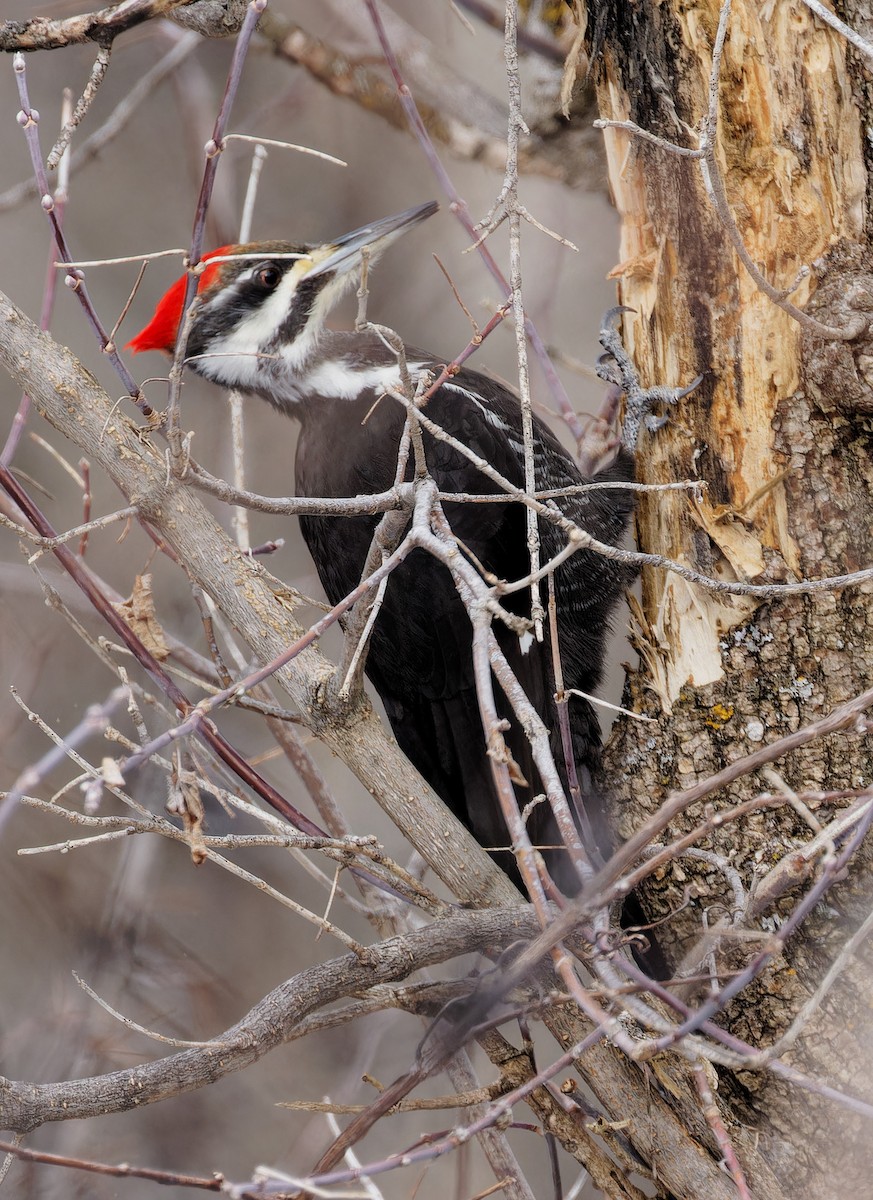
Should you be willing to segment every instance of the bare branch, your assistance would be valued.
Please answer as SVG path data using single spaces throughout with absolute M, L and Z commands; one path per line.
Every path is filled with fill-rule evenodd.
M 46 160 L 46 168 L 51 171 L 56 168 L 70 141 L 75 130 L 87 114 L 100 86 L 105 78 L 109 65 L 112 44 L 99 48 L 90 76 L 82 95 L 75 108 L 64 124 L 61 132 Z
M 35 17 L 27 21 L 7 21 L 0 24 L 0 50 L 8 52 L 58 49 L 69 45 L 91 41 L 103 46 L 109 45 L 120 34 L 146 21 L 168 14 L 189 0 L 128 0 L 123 4 L 114 4 L 95 12 L 58 20 L 41 17 Z
M 434 965 L 487 946 L 503 947 L 531 934 L 538 926 L 529 910 L 516 907 L 510 910 L 493 909 L 476 913 L 457 913 L 421 930 L 391 938 L 368 950 L 366 964 L 353 953 L 312 967 L 286 981 L 258 1002 L 242 1019 L 211 1042 L 222 1050 L 218 1059 L 213 1048 L 194 1047 L 172 1056 L 92 1079 L 83 1079 L 54 1084 L 18 1083 L 4 1079 L 0 1091 L 0 1125 L 16 1132 L 27 1132 L 47 1122 L 81 1118 L 113 1111 L 118 1112 L 189 1092 L 251 1064 L 297 1035 L 298 1026 L 311 1014 L 340 999 L 407 976 L 410 969 Z

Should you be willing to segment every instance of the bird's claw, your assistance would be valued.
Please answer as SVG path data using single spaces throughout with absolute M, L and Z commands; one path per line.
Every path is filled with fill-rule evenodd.
M 679 400 L 690 394 L 692 392 L 703 382 L 704 376 L 703 374 L 698 374 L 692 382 L 683 389 L 677 389 L 675 392 L 675 398 L 674 402 Z
M 623 390 L 626 400 L 625 415 L 621 431 L 621 443 L 629 453 L 635 453 L 640 431 L 643 426 L 652 433 L 668 424 L 669 416 L 655 416 L 652 410 L 661 405 L 674 405 L 698 387 L 704 378 L 700 374 L 689 384 L 683 387 L 656 386 L 649 389 L 642 388 L 634 365 L 623 344 L 616 325 L 621 313 L 635 311 L 624 306 L 616 306 L 605 314 L 600 332 L 600 341 L 605 351 L 596 364 L 597 377 Z
M 645 425 L 647 430 L 651 433 L 656 433 L 669 422 L 669 418 L 666 414 L 659 416 L 650 413 L 645 419 Z

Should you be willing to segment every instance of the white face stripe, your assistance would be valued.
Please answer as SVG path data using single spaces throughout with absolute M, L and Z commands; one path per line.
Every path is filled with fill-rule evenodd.
M 274 335 L 290 311 L 292 300 L 301 278 L 310 266 L 309 262 L 295 262 L 283 275 L 277 287 L 222 340 L 221 351 L 229 352 L 246 350 L 250 352 L 264 346 Z M 250 270 L 242 272 L 227 293 L 226 303 L 230 304 L 243 285 L 250 282 L 259 264 L 253 264 Z
M 311 265 L 308 261 L 302 260 L 293 263 L 285 273 L 274 292 L 266 296 L 263 302 L 224 335 L 210 341 L 197 364 L 198 371 L 219 384 L 244 388 L 256 386 L 265 366 L 259 353 L 275 334 L 290 310 L 294 294 L 302 276 Z M 242 286 L 251 280 L 260 263 L 252 263 L 233 283 L 220 291 L 211 301 L 211 306 L 218 310 L 232 307 Z
M 342 297 L 356 281 L 356 274 L 350 273 L 333 278 L 322 286 L 316 297 L 305 327 L 290 345 L 283 345 L 278 351 L 283 361 L 290 370 L 299 371 L 311 354 L 318 340 L 326 319 L 330 312 Z M 306 263 L 300 275 L 305 276 L 311 268 L 311 263 Z
M 256 386 L 270 370 L 270 359 L 280 359 L 288 372 L 296 374 L 301 370 L 316 345 L 327 315 L 345 291 L 354 284 L 355 276 L 351 273 L 327 281 L 318 293 L 305 326 L 292 343 L 266 349 L 291 311 L 299 284 L 312 268 L 312 260 L 298 260 L 285 272 L 276 289 L 224 336 L 212 340 L 197 364 L 199 371 L 215 382 L 244 389 Z M 234 282 L 215 296 L 212 302 L 216 308 L 231 307 L 242 286 L 251 280 L 260 262 L 241 272 Z
M 202 376 L 220 385 L 245 391 L 256 387 L 263 370 L 261 356 L 255 351 L 229 351 L 224 348 L 230 339 L 220 339 L 201 354 L 189 360 Z

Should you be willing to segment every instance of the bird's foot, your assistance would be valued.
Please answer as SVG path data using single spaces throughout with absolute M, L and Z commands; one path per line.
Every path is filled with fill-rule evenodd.
M 686 387 L 669 387 L 661 385 L 646 389 L 641 387 L 636 369 L 622 342 L 616 323 L 622 313 L 635 311 L 625 306 L 616 306 L 605 314 L 598 338 L 605 352 L 598 361 L 596 369 L 599 378 L 622 390 L 626 399 L 625 415 L 621 431 L 621 441 L 624 448 L 632 454 L 636 451 L 640 431 L 643 426 L 651 432 L 661 429 L 670 420 L 666 414 L 655 415 L 654 410 L 661 406 L 672 406 L 695 389 L 704 379 L 700 374 Z

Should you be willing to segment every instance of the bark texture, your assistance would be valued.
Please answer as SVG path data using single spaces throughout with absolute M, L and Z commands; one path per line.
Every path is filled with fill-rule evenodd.
M 871 337 L 832 342 L 812 336 L 761 292 L 743 267 L 708 196 L 700 163 L 611 129 L 607 135 L 611 187 L 622 218 L 622 262 L 615 268 L 621 303 L 630 307 L 623 333 L 645 384 L 681 385 L 701 372 L 705 380 L 643 454 L 642 476 L 649 482 L 701 478 L 709 485 L 702 504 L 676 493 L 647 500 L 638 512 L 640 544 L 718 577 L 759 582 L 828 576 L 867 566 L 873 558 Z M 658 726 L 622 723 L 610 747 L 621 833 L 628 835 L 668 794 L 826 713 L 868 685 L 873 667 L 873 609 L 869 587 L 792 598 L 762 606 L 713 596 L 667 573 L 646 572 L 636 635 L 642 666 L 629 680 L 629 704 L 658 718 Z M 801 5 L 734 3 L 719 82 L 718 158 L 734 219 L 752 258 L 776 288 L 791 289 L 791 301 L 828 324 L 842 326 L 873 310 L 864 132 L 870 89 L 842 39 Z M 617 1 L 593 6 L 591 25 L 602 117 L 627 121 L 689 148 L 705 114 L 719 5 Z M 740 1079 L 724 1075 L 719 1093 L 729 1120 L 753 1129 L 782 1187 L 809 1200 L 843 1194 L 870 1197 L 869 1126 L 841 1109 L 748 1072 Z M 871 906 L 871 864 L 869 849 L 757 984 L 739 997 L 728 1017 L 733 1033 L 764 1047 L 782 1034 Z M 836 1087 L 873 1099 L 873 1053 L 870 1036 L 871 959 L 863 945 L 785 1060 Z M 693 884 L 698 900 L 661 930 L 676 964 L 699 941 L 704 907 L 712 925 L 732 904 L 725 876 L 707 863 L 684 859 L 654 881 L 646 900 L 658 916 L 679 907 Z M 735 867 L 747 889 L 793 847 L 810 841 L 810 829 L 785 805 L 729 825 L 708 844 Z M 783 781 L 797 792 L 864 788 L 873 780 L 870 746 L 860 731 L 819 741 L 776 764 Z M 741 966 L 797 900 L 797 890 L 766 909 L 726 953 L 727 966 Z M 775 786 L 759 775 L 714 798 L 720 807 Z M 815 805 L 824 825 L 847 801 L 836 799 Z M 676 835 L 700 822 L 699 808 L 669 830 Z

